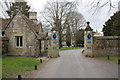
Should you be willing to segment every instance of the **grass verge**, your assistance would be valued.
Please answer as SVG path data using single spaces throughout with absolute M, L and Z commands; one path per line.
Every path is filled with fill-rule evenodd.
M 60 49 L 60 51 L 67 50 L 78 49 L 84 48 L 82 47 L 64 47 Z
M 2 77 L 2 58 L 0 56 L 0 80 Z
M 120 58 L 116 57 L 109 57 L 109 61 L 111 61 L 115 63 L 118 63 L 118 59 L 120 59 Z M 108 60 L 108 57 L 96 57 L 96 58 L 104 60 Z
M 20 74 L 22 74 L 26 71 L 30 71 L 34 70 L 34 65 L 40 65 L 41 64 L 39 60 L 35 60 L 34 58 L 30 57 L 4 57 L 6 58 L 2 58 L 2 77 L 5 78 L 12 78 Z

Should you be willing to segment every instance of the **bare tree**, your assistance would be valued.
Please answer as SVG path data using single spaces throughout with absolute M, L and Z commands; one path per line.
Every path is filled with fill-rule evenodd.
M 69 23 L 70 27 L 72 31 L 72 33 L 74 33 L 79 29 L 85 26 L 86 22 L 85 24 L 86 21 L 82 15 L 82 14 L 77 11 L 72 11 L 68 13 L 66 19 L 66 20 L 65 24 L 66 22 Z
M 64 33 L 65 35 L 62 36 L 65 36 L 66 34 L 66 39 L 66 43 L 68 46 L 72 44 L 73 45 L 75 45 L 75 35 L 78 30 L 84 27 L 86 23 L 85 24 L 86 21 L 82 15 L 83 14 L 78 13 L 80 12 L 74 11 L 69 12 L 66 16 L 66 17 L 64 25 L 64 30 L 66 30 L 66 33 Z M 68 36 L 69 36 L 69 37 L 68 38 Z M 70 42 L 71 42 L 71 43 L 70 44 Z M 68 43 L 69 43 L 69 44 L 68 45 Z
M 91 9 L 95 9 L 94 10 L 93 14 L 99 10 L 100 9 L 106 6 L 110 7 L 109 8 L 108 12 L 112 11 L 110 10 L 116 7 L 113 3 L 113 1 L 113 0 L 94 0 L 89 4 L 92 5 Z M 118 1 L 119 0 L 115 0 L 114 1 Z
M 70 12 L 75 10 L 76 8 L 77 2 L 59 2 L 55 1 L 57 2 L 48 2 L 44 10 L 44 15 L 43 15 L 45 20 L 49 23 L 50 26 L 59 32 L 59 38 L 60 48 L 62 45 L 62 38 L 61 35 L 62 37 L 62 32 L 64 29 L 64 25 L 66 17 L 66 15 Z

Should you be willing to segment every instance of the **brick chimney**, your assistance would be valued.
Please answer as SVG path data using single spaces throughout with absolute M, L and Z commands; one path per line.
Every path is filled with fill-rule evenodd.
M 30 19 L 37 24 L 37 12 L 29 12 L 29 19 Z

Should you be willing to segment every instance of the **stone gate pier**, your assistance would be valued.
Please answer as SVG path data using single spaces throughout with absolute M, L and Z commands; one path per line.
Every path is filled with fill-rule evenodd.
M 49 44 L 48 49 L 48 57 L 53 58 L 59 57 L 59 33 L 58 32 L 54 30 L 54 32 L 53 30 L 50 36 Z
M 89 26 L 90 22 L 87 22 L 87 27 L 85 28 L 84 35 L 84 50 L 83 54 L 86 56 L 92 56 L 90 57 L 97 56 L 112 56 L 116 57 L 120 56 L 120 36 L 95 36 L 95 34 L 93 30 L 90 26 L 90 24 Z
M 91 28 L 89 24 L 91 23 L 89 22 L 87 22 L 87 26 L 84 32 L 84 55 L 87 56 L 93 56 L 92 50 L 93 40 L 93 32 L 92 34 L 93 29 Z

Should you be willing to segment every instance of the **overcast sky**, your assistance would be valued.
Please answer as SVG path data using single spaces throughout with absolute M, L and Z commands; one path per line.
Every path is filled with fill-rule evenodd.
M 92 5 L 90 4 L 94 1 L 99 1 L 97 0 L 79 0 L 78 8 L 79 12 L 83 15 L 86 20 L 86 21 L 90 21 L 92 23 L 90 24 L 91 26 L 94 30 L 94 31 L 98 30 L 99 32 L 102 31 L 103 25 L 105 22 L 106 21 L 107 21 L 109 17 L 115 13 L 118 9 L 118 3 L 120 0 L 112 0 L 112 2 L 115 7 L 116 8 L 112 9 L 109 13 L 109 5 L 107 5 L 102 8 L 98 8 L 96 12 L 94 14 L 95 8 L 93 9 L 91 9 L 94 4 Z M 32 7 L 32 11 L 35 11 L 40 12 L 44 10 L 44 7 L 47 1 L 48 0 L 25 0 L 29 2 L 29 5 L 33 6 Z M 73 0 L 67 0 L 70 1 L 75 1 Z M 104 1 L 106 0 L 102 0 Z
M 90 21 L 92 23 L 90 24 L 91 26 L 94 30 L 94 31 L 98 30 L 99 32 L 102 31 L 103 25 L 105 22 L 106 21 L 107 21 L 109 17 L 113 15 L 117 10 L 118 12 L 118 3 L 120 0 L 111 0 L 113 5 L 116 7 L 109 12 L 108 9 L 109 11 L 109 5 L 107 5 L 102 8 L 98 8 L 96 12 L 94 14 L 95 8 L 91 9 L 94 4 L 92 5 L 90 4 L 94 1 L 99 1 L 97 0 L 79 0 L 78 9 L 79 12 L 83 15 L 86 20 L 86 21 Z M 43 11 L 46 3 L 48 0 L 28 0 L 24 0 L 28 2 L 28 3 L 31 7 L 32 8 L 31 11 L 35 11 L 39 13 Z M 40 18 L 40 14 L 38 14 L 38 19 Z M 75 1 L 73 0 L 66 0 L 69 1 Z M 104 1 L 109 1 L 107 0 L 101 0 Z M 9 0 L 7 1 L 11 1 L 13 0 Z M 49 0 L 49 1 L 53 1 L 51 0 Z M 104 3 L 103 1 L 102 3 Z

